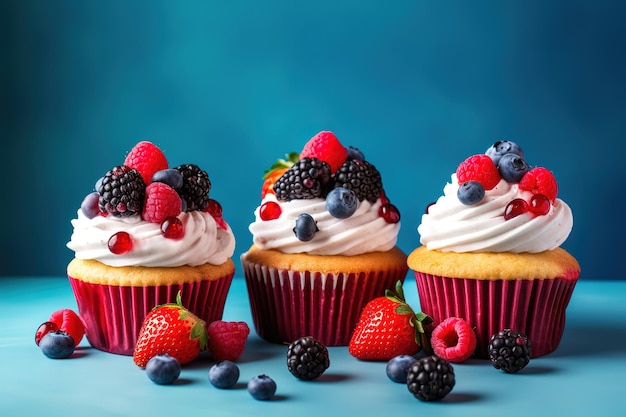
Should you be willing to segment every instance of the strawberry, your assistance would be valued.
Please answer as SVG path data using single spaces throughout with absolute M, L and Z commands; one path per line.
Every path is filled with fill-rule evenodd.
M 458 166 L 456 173 L 459 185 L 469 181 L 477 181 L 483 186 L 485 190 L 491 190 L 497 185 L 501 178 L 499 171 L 493 161 L 488 155 L 482 154 L 477 154 L 469 157 Z
M 221 361 L 225 360 L 234 361 L 243 353 L 250 330 L 246 322 L 240 321 L 228 321 L 218 320 L 209 324 L 207 329 L 208 337 L 208 344 L 207 349 L 216 361 Z
M 424 324 L 432 322 L 431 317 L 421 313 L 417 316 L 410 306 L 405 302 L 402 288 L 402 284 L 399 280 L 396 285 L 396 293 L 387 290 L 384 296 L 377 297 L 367 303 L 362 312 L 348 346 L 349 353 L 356 358 L 362 360 L 388 360 L 401 354 L 412 355 L 420 351 L 420 334 L 425 332 Z
M 521 190 L 530 191 L 534 194 L 541 194 L 547 197 L 552 202 L 554 202 L 558 193 L 558 184 L 552 172 L 543 167 L 535 167 L 525 173 L 520 182 L 519 187 Z
M 167 184 L 159 182 L 152 182 L 146 188 L 144 205 L 142 213 L 142 217 L 145 221 L 160 224 L 165 218 L 178 216 L 182 210 L 182 201 L 178 193 Z
M 181 303 L 181 293 L 179 292 L 176 298 L 176 302 L 157 306 L 148 313 L 142 324 L 133 353 L 133 360 L 137 366 L 144 368 L 150 359 L 158 354 L 168 354 L 178 360 L 181 365 L 191 362 L 206 348 L 207 340 L 206 322 L 187 310 Z
M 124 165 L 134 168 L 140 173 L 146 185 L 150 184 L 152 181 L 152 177 L 155 172 L 168 168 L 168 162 L 162 151 L 154 144 L 148 141 L 141 141 L 134 146 L 126 157 L 124 163 Z
M 261 197 L 263 199 L 267 193 L 274 193 L 273 188 L 274 184 L 293 164 L 299 160 L 299 154 L 295 152 L 292 152 L 285 155 L 286 159 L 279 159 L 269 168 L 271 169 L 266 170 L 263 177 L 264 181 L 262 186 Z
M 331 169 L 331 173 L 335 173 L 343 164 L 346 160 L 348 155 L 348 150 L 344 147 L 333 133 L 329 131 L 321 131 L 311 138 L 305 145 L 300 154 L 300 158 L 316 158 L 328 163 Z
M 48 321 L 55 324 L 59 330 L 67 332 L 73 339 L 77 347 L 85 334 L 85 330 L 83 322 L 77 313 L 68 308 L 58 310 L 52 313 Z

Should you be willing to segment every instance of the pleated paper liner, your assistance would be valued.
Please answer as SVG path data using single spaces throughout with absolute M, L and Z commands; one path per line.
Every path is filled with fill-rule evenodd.
M 435 325 L 449 317 L 461 317 L 476 329 L 477 345 L 474 357 L 489 359 L 488 346 L 490 337 L 499 331 L 508 328 L 524 333 L 529 337 L 531 344 L 531 357 L 543 356 L 555 350 L 558 346 L 564 331 L 566 310 L 575 286 L 576 280 L 555 279 L 508 280 L 485 280 L 452 278 L 430 275 L 415 271 L 416 280 L 421 310 L 432 316 Z
M 372 299 L 384 295 L 385 289 L 394 289 L 397 281 L 404 281 L 406 270 L 401 269 L 382 272 L 372 272 L 327 274 L 311 271 L 295 271 L 278 269 L 242 260 L 254 325 L 258 335 L 268 341 L 276 343 L 289 343 L 303 336 L 312 336 L 328 346 L 347 346 L 364 306 Z
M 181 290 L 182 304 L 195 314 L 209 323 L 222 318 L 225 303 L 234 273 L 215 280 L 206 280 L 176 285 L 139 287 L 92 284 L 70 277 L 69 280 L 77 302 L 79 313 L 85 323 L 87 340 L 95 348 L 107 352 L 124 355 L 132 355 L 141 325 L 148 312 L 157 305 L 175 302 L 177 293 Z

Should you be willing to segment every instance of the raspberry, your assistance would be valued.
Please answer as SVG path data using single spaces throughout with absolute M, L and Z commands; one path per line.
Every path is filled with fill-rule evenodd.
M 516 373 L 525 367 L 530 362 L 530 342 L 528 338 L 525 334 L 510 329 L 506 329 L 493 335 L 490 340 L 488 348 L 489 356 L 495 369 L 501 369 L 507 373 Z
M 151 183 L 153 174 L 161 170 L 168 168 L 168 163 L 166 158 L 162 151 L 154 144 L 148 141 L 141 141 L 133 147 L 125 159 L 124 164 L 139 171 L 146 185 Z
M 431 340 L 431 344 L 435 354 L 440 357 L 454 363 L 459 363 L 468 359 L 474 352 L 477 342 L 475 333 L 473 329 L 464 319 L 456 317 L 449 317 L 435 327 L 432 333 Z
M 488 155 L 482 154 L 478 154 L 469 157 L 458 166 L 456 173 L 459 185 L 469 181 L 477 181 L 483 186 L 485 190 L 491 190 L 497 185 L 501 178 L 497 168 L 492 159 Z
M 58 328 L 58 329 L 67 333 L 71 336 L 77 347 L 84 335 L 85 331 L 84 325 L 77 313 L 70 309 L 64 309 L 58 310 L 52 313 L 48 321 L 54 323 Z
M 209 324 L 207 331 L 208 333 L 208 350 L 216 361 L 221 361 L 225 360 L 234 361 L 243 353 L 248 336 L 250 332 L 249 326 L 244 322 L 226 321 L 218 320 Z
M 146 196 L 142 216 L 145 221 L 155 223 L 160 223 L 168 217 L 176 217 L 181 213 L 182 207 L 182 202 L 177 192 L 169 186 L 160 182 L 154 182 L 146 187 Z
M 519 189 L 526 191 L 530 191 L 535 194 L 541 194 L 547 197 L 550 201 L 554 202 L 558 193 L 558 186 L 555 178 L 551 171 L 542 167 L 535 167 L 526 173 L 522 178 L 519 184 Z
M 296 378 L 304 380 L 312 380 L 317 378 L 323 374 L 330 364 L 328 349 L 321 342 L 310 336 L 305 336 L 291 343 L 288 348 L 287 355 L 287 363 L 288 369 Z
M 311 138 L 305 145 L 300 154 L 300 158 L 317 158 L 329 164 L 332 173 L 334 173 L 346 160 L 348 152 L 333 133 L 328 131 L 321 131 Z

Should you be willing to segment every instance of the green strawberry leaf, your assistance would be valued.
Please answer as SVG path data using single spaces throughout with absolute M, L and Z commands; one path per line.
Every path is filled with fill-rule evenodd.
M 201 351 L 205 349 L 208 341 L 208 337 L 205 326 L 200 322 L 196 322 L 192 327 L 190 334 L 190 339 L 199 339 Z
M 401 303 L 394 309 L 395 313 L 402 315 L 413 315 L 414 311 L 412 309 L 409 305 L 405 303 Z
M 295 152 L 291 152 L 286 154 L 285 155 L 286 159 L 281 158 L 276 161 L 269 169 L 265 170 L 262 179 L 266 179 L 272 172 L 278 169 L 286 168 L 290 168 L 293 164 L 299 160 L 299 153 Z

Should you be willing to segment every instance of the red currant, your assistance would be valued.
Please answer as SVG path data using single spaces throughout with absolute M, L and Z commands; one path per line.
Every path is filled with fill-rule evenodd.
M 389 203 L 389 199 L 386 196 L 386 194 L 384 190 L 381 190 L 380 195 L 381 204 L 384 205 Z
M 132 250 L 133 246 L 133 242 L 131 236 L 126 232 L 121 231 L 116 233 L 109 238 L 108 245 L 109 250 L 113 253 L 118 255 L 126 253 Z
M 37 330 L 35 336 L 35 343 L 38 345 L 45 334 L 59 330 L 59 328 L 57 324 L 53 322 L 49 321 L 42 323 Z
M 181 220 L 173 216 L 171 216 L 164 219 L 160 226 L 161 230 L 161 234 L 166 238 L 171 239 L 176 239 L 181 238 L 184 234 L 184 228 Z
M 391 203 L 383 204 L 379 209 L 379 215 L 388 223 L 398 223 L 400 220 L 400 213 L 398 209 Z
M 529 207 L 527 202 L 523 199 L 517 198 L 508 203 L 505 209 L 504 216 L 505 220 L 509 220 L 522 214 L 529 211 Z
M 265 221 L 272 220 L 276 219 L 280 217 L 282 211 L 278 203 L 271 201 L 269 201 L 262 204 L 259 211 L 260 218 Z
M 205 210 L 206 211 L 214 217 L 219 218 L 223 216 L 223 212 L 221 204 L 217 201 L 213 199 L 209 199 L 208 204 Z
M 546 215 L 550 211 L 551 205 L 549 198 L 542 194 L 534 194 L 531 198 L 529 203 L 530 211 L 537 215 Z

